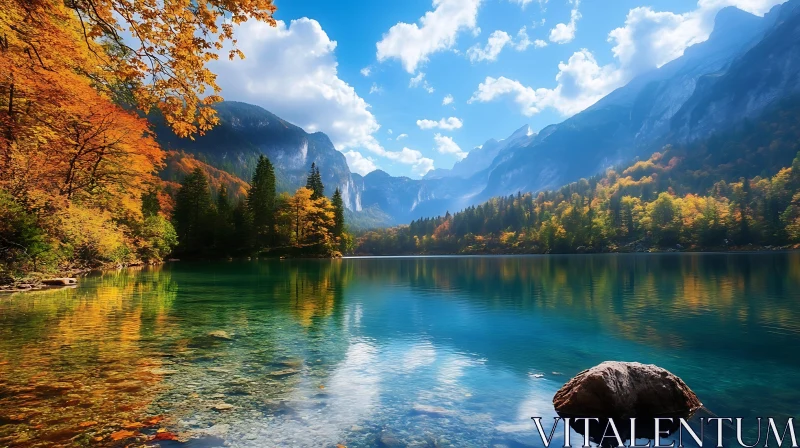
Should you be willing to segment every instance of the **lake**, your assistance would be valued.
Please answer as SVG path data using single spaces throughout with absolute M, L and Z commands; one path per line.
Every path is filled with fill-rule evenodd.
M 531 416 L 553 417 L 552 395 L 573 375 L 608 359 L 658 364 L 681 377 L 698 395 L 708 411 L 719 416 L 799 418 L 800 409 L 800 253 L 794 253 L 365 258 L 334 260 L 273 260 L 202 263 L 178 262 L 161 266 L 108 272 L 83 279 L 77 288 L 0 296 L 0 446 L 111 445 L 174 437 L 189 443 L 159 442 L 163 446 L 429 446 L 541 446 Z

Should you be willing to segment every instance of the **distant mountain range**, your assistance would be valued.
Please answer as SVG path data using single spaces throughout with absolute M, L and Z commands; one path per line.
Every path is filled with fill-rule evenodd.
M 669 143 L 687 143 L 720 131 L 744 120 L 753 119 L 779 101 L 800 93 L 800 0 L 789 0 L 761 18 L 729 6 L 718 13 L 710 39 L 687 49 L 683 56 L 655 70 L 641 75 L 585 110 L 559 124 L 548 126 L 536 134 L 525 125 L 504 140 L 489 140 L 451 168 L 432 170 L 422 179 L 395 177 L 377 169 L 364 177 L 350 172 L 344 157 L 323 133 L 310 134 L 257 106 L 227 101 L 216 105 L 222 124 L 194 141 L 177 138 L 163 126 L 157 126 L 158 139 L 165 149 L 184 151 L 209 164 L 248 180 L 259 154 L 265 154 L 275 163 L 280 189 L 292 190 L 302 185 L 312 162 L 319 164 L 329 195 L 338 186 L 342 191 L 351 220 L 370 227 L 406 223 L 414 219 L 456 211 L 497 196 L 554 188 L 650 153 Z

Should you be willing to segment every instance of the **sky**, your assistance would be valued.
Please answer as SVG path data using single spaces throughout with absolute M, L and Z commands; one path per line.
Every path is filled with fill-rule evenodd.
M 253 21 L 239 25 L 234 33 L 246 59 L 212 62 L 224 99 L 254 103 L 311 132 L 324 131 L 347 159 L 350 170 L 363 175 L 378 168 L 392 175 L 419 178 L 433 168 L 449 168 L 490 138 L 503 139 L 526 124 L 535 132 L 576 114 L 637 75 L 660 66 L 682 55 L 687 47 L 705 40 L 712 30 L 716 13 L 725 6 L 735 6 L 760 16 L 784 0 L 337 0 L 275 0 L 277 27 Z

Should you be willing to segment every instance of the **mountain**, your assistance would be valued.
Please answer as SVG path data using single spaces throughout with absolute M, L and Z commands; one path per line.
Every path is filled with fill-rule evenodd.
M 488 181 L 481 199 L 523 191 L 536 191 L 549 188 L 556 188 L 569 182 L 601 172 L 606 168 L 628 161 L 637 156 L 648 154 L 669 141 L 674 134 L 673 118 L 696 93 L 706 80 L 737 69 L 735 61 L 759 43 L 774 23 L 775 12 L 761 18 L 729 6 L 721 10 L 716 17 L 714 30 L 706 41 L 688 48 L 683 56 L 657 69 L 639 76 L 580 113 L 559 124 L 546 127 L 530 145 L 499 155 L 489 168 Z M 695 138 L 709 134 L 698 132 Z
M 339 186 L 352 219 L 360 227 L 408 223 L 415 219 L 454 212 L 498 196 L 556 188 L 650 154 L 669 143 L 686 144 L 762 114 L 777 102 L 800 92 L 800 0 L 789 0 L 761 18 L 729 6 L 716 14 L 714 30 L 706 41 L 687 48 L 682 56 L 661 67 L 641 75 L 566 121 L 545 127 L 536 135 L 525 125 L 505 139 L 487 141 L 449 169 L 436 169 L 421 179 L 394 177 L 379 169 L 364 176 L 351 173 L 344 158 L 324 133 L 311 134 L 259 107 L 237 102 L 224 102 L 216 106 L 222 123 L 195 141 L 179 139 L 163 126 L 157 127 L 158 140 L 167 149 L 184 151 L 211 165 L 248 179 L 259 154 L 266 154 L 275 165 L 280 189 L 289 191 L 303 185 L 312 161 L 319 165 L 329 195 Z
M 695 90 L 673 118 L 672 125 L 676 141 L 690 141 L 720 130 L 734 123 L 755 117 L 767 108 L 788 97 L 800 93 L 800 2 L 793 1 L 770 13 L 766 18 L 775 21 L 775 26 L 755 45 L 741 57 L 734 61 L 726 72 L 701 78 Z
M 415 218 L 440 215 L 496 197 L 555 188 L 651 153 L 670 143 L 688 143 L 757 116 L 779 100 L 792 97 L 800 87 L 800 0 L 791 0 L 774 8 L 762 18 L 732 7 L 723 8 L 717 14 L 713 31 L 707 40 L 686 49 L 684 55 L 659 68 L 638 76 L 582 112 L 558 124 L 547 126 L 537 134 L 529 135 L 525 127 L 504 141 L 490 140 L 479 149 L 474 150 L 451 170 L 436 170 L 421 180 L 391 180 L 385 175 L 364 177 L 363 194 L 376 200 L 380 189 L 386 194 L 380 198 L 380 206 L 392 216 Z
M 165 150 L 189 153 L 204 162 L 246 180 L 250 179 L 259 155 L 266 155 L 275 167 L 278 188 L 282 191 L 292 191 L 304 185 L 312 163 L 316 163 L 320 168 L 327 194 L 331 195 L 337 187 L 341 190 L 346 207 L 357 212 L 362 206 L 344 155 L 335 148 L 328 136 L 320 132 L 311 134 L 258 106 L 237 102 L 226 101 L 214 105 L 221 123 L 195 140 L 179 138 L 163 124 L 163 120 L 153 119 L 157 140 Z
M 511 136 L 503 140 L 490 139 L 485 143 L 469 152 L 465 158 L 457 162 L 452 169 L 436 169 L 431 171 L 424 176 L 425 179 L 437 179 L 449 177 L 459 177 L 468 178 L 484 169 L 491 164 L 498 154 L 505 149 L 514 146 L 524 146 L 532 141 L 536 134 L 532 131 L 528 125 L 524 125 L 513 133 Z

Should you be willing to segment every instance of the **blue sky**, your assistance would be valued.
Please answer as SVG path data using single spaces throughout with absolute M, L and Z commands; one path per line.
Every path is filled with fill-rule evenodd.
M 383 169 L 391 174 L 419 177 L 432 168 L 449 168 L 472 149 L 490 138 L 503 138 L 527 123 L 535 131 L 571 116 L 644 71 L 651 70 L 681 55 L 686 47 L 706 39 L 713 27 L 713 18 L 720 8 L 733 5 L 759 15 L 783 0 L 342 0 L 335 2 L 319 0 L 292 1 L 276 0 L 278 27 L 271 28 L 259 23 L 245 23 L 235 31 L 246 60 L 214 63 L 226 99 L 255 103 L 310 131 L 322 131 L 329 135 L 338 149 L 346 155 L 352 171 L 364 174 L 373 169 Z

